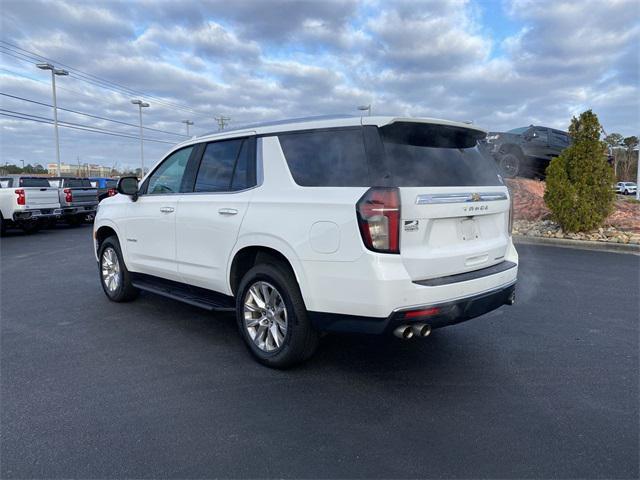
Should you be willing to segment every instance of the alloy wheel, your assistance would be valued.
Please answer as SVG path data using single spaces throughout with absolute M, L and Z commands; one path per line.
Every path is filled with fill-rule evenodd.
M 105 286 L 110 293 L 115 293 L 120 285 L 121 281 L 121 271 L 117 254 L 112 247 L 107 247 L 103 252 L 101 262 L 101 270 L 102 280 Z
M 245 295 L 243 311 L 244 315 L 244 326 L 250 338 L 259 349 L 266 352 L 272 352 L 281 348 L 286 337 L 288 325 L 286 305 L 279 291 L 270 283 L 263 281 L 257 281 L 250 286 Z

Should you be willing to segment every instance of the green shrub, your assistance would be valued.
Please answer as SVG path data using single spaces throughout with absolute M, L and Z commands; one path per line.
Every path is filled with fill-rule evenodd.
M 605 154 L 605 143 L 600 140 L 601 127 L 597 116 L 589 109 L 577 118 L 573 117 L 569 130 L 573 143 L 556 158 L 552 160 L 546 171 L 546 187 L 544 199 L 554 218 L 565 231 L 573 232 L 589 230 L 600 226 L 606 217 L 611 213 L 615 196 L 612 186 L 614 182 L 613 170 L 607 162 Z

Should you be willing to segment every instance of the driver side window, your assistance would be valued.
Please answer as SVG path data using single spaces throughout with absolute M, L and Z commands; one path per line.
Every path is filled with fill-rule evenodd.
M 147 190 L 147 194 L 152 195 L 172 194 L 180 192 L 183 178 L 193 147 L 194 146 L 190 146 L 175 152 L 165 159 L 149 178 Z

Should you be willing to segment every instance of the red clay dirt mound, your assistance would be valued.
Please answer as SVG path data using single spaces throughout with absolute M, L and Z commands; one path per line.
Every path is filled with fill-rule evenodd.
M 517 178 L 505 180 L 514 198 L 514 219 L 534 221 L 550 219 L 552 215 L 546 206 L 543 197 L 546 182 L 535 180 Z M 612 226 L 624 230 L 640 232 L 640 204 L 634 201 L 630 198 L 622 198 L 618 196 L 615 203 L 615 210 L 605 221 L 605 226 Z

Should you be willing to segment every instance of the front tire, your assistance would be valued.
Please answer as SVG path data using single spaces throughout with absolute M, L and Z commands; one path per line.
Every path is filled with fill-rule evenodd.
M 247 272 L 240 283 L 236 297 L 236 316 L 240 333 L 252 355 L 262 364 L 274 368 L 288 368 L 311 357 L 317 348 L 319 336 L 310 323 L 298 284 L 291 272 L 281 264 L 273 263 L 257 264 Z
M 117 237 L 111 236 L 104 240 L 100 246 L 98 255 L 99 261 L 99 271 L 102 288 L 109 299 L 115 302 L 126 302 L 134 299 L 139 295 L 139 290 L 132 285 L 130 276 L 123 259 L 119 243 Z

